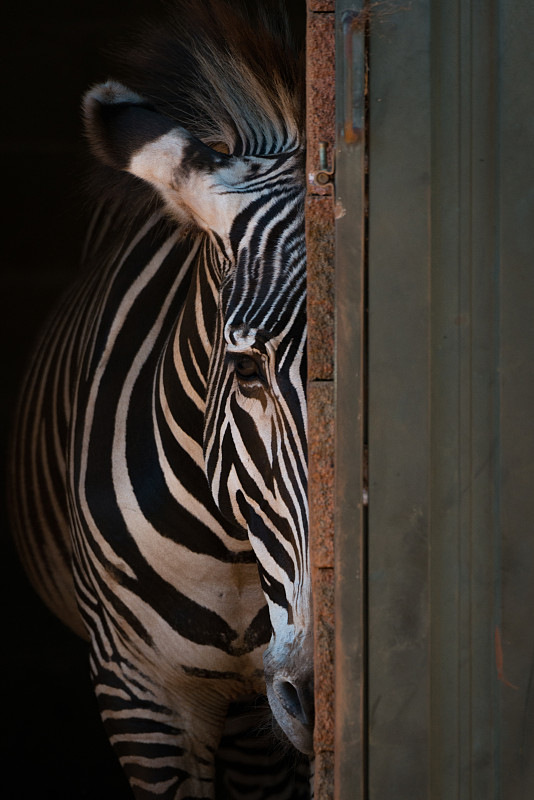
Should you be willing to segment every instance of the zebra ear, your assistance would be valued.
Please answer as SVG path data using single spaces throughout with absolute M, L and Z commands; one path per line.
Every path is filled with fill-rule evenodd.
M 143 98 L 119 83 L 111 81 L 92 88 L 84 97 L 83 106 L 85 129 L 93 152 L 103 163 L 116 169 L 129 171 L 131 158 L 148 143 L 160 138 L 176 127 L 176 123 L 158 112 Z
M 152 184 L 169 200 L 168 191 L 172 190 L 175 195 L 187 194 L 187 182 L 194 172 L 197 176 L 211 173 L 227 161 L 228 156 L 207 146 L 169 118 L 159 112 L 146 100 L 119 83 L 110 81 L 94 87 L 85 95 L 83 105 L 86 132 L 93 152 L 102 162 L 116 169 L 127 171 Z M 173 200 L 181 200 L 178 195 Z
M 211 230 L 223 236 L 229 232 L 232 223 L 245 200 L 243 193 L 227 191 L 234 185 L 242 186 L 250 170 L 252 178 L 257 177 L 258 165 L 249 163 L 254 159 L 240 158 L 223 152 L 222 146 L 217 150 L 206 145 L 172 120 L 159 112 L 144 99 L 120 84 L 111 81 L 91 89 L 84 98 L 84 107 L 86 130 L 93 151 L 98 158 L 109 166 L 132 174 L 151 184 L 165 201 L 172 214 L 181 222 L 193 222 L 204 230 Z

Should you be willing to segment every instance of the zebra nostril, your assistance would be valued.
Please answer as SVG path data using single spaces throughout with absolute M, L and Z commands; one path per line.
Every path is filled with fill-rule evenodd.
M 305 685 L 301 686 L 285 678 L 275 680 L 273 688 L 279 701 L 286 712 L 291 716 L 303 724 L 308 726 L 313 723 L 314 711 L 313 694 Z

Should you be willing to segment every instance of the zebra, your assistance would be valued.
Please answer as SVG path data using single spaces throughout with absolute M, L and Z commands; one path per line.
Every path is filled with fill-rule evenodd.
M 308 530 L 306 423 L 306 275 L 304 229 L 303 63 L 292 42 L 287 22 L 256 5 L 247 8 L 221 0 L 177 0 L 161 25 L 145 28 L 115 77 L 90 89 L 82 101 L 86 133 L 95 161 L 92 178 L 95 208 L 88 232 L 81 273 L 50 320 L 28 368 L 15 427 L 10 485 L 13 526 L 19 554 L 33 585 L 51 611 L 89 643 L 89 666 L 103 724 L 136 798 L 214 798 L 244 798 L 308 797 L 299 769 L 257 722 L 265 693 L 277 727 L 300 753 L 313 756 L 313 635 Z M 226 767 L 215 779 L 215 763 Z

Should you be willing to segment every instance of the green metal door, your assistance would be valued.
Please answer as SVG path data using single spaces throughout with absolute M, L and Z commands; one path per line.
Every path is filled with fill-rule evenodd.
M 534 5 L 528 0 L 465 0 L 451 4 L 433 0 L 363 4 L 337 0 L 335 11 L 337 77 L 336 168 L 334 207 L 336 211 L 336 338 L 332 376 L 335 425 L 335 550 L 333 558 L 336 619 L 335 796 L 339 800 L 465 800 L 526 800 L 534 796 L 534 529 L 534 258 L 534 70 L 533 55 Z M 351 139 L 361 97 L 368 132 Z M 347 13 L 359 13 L 370 23 L 347 31 Z M 366 453 L 370 480 L 368 509 L 362 502 Z M 319 798 L 330 796 L 333 785 L 323 780 Z M 368 65 L 368 81 L 357 87 Z

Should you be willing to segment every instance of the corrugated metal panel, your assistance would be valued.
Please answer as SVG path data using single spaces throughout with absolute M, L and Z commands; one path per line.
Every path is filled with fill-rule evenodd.
M 416 0 L 406 9 L 371 21 L 370 65 L 369 308 L 369 656 L 369 798 L 425 798 L 428 784 L 430 736 L 429 543 L 430 421 L 429 262 L 430 235 L 429 212 L 431 127 L 429 5 L 423 0 Z
M 337 0 L 336 276 L 335 398 L 323 340 L 310 391 L 310 411 L 315 425 L 310 456 L 312 503 L 324 497 L 316 555 L 323 579 L 335 568 L 336 699 L 335 704 L 335 797 L 344 799 L 525 800 L 534 796 L 534 636 L 528 615 L 534 606 L 534 422 L 534 370 L 531 365 L 534 348 L 534 117 L 532 112 L 534 6 L 527 0 L 467 0 L 451 4 L 430 0 L 364 5 L 370 14 L 369 177 L 369 239 L 365 254 L 365 154 L 362 140 L 347 140 L 347 109 L 357 98 L 356 90 L 347 101 L 346 74 L 352 69 L 353 89 L 363 71 L 361 54 L 347 66 L 347 43 L 343 36 L 343 14 L 360 10 L 362 4 Z M 317 608 L 326 627 L 332 622 L 331 580 L 316 583 Z M 370 506 L 367 519 L 361 503 L 366 431 L 369 449 Z M 318 798 L 332 797 L 330 768 L 323 759 Z M 329 281 L 329 260 L 315 262 L 319 282 Z M 322 637 L 318 649 L 323 669 L 327 638 Z M 320 340 L 320 313 L 310 307 Z M 329 435 L 321 440 L 321 417 L 327 420 Z M 335 517 L 334 554 L 328 535 Z M 369 327 L 364 323 L 368 280 Z M 331 457 L 335 460 L 336 480 L 332 487 Z M 311 230 L 320 227 L 310 208 Z M 367 407 L 365 379 L 366 356 L 369 382 Z M 320 698 L 323 717 L 330 706 Z M 316 11 L 328 10 L 317 0 Z
M 499 5 L 499 36 L 500 46 L 499 89 L 500 93 L 498 183 L 499 310 L 500 452 L 499 479 L 499 516 L 501 535 L 501 572 L 500 576 L 502 641 L 503 660 L 500 673 L 501 755 L 502 797 L 506 800 L 529 800 L 534 794 L 534 628 L 531 622 L 531 611 L 534 607 L 534 366 L 534 116 L 532 111 L 534 91 L 534 49 L 531 42 L 534 25 L 534 4 L 526 0 L 508 1 Z
M 533 388 L 532 267 L 534 127 L 526 86 L 532 86 L 534 71 L 528 41 L 534 18 L 531 4 L 519 0 L 444 4 L 434 0 L 416 0 L 372 22 L 370 67 L 369 388 L 370 507 L 369 514 L 369 797 L 384 800 L 394 797 L 525 799 L 534 795 L 534 702 L 531 695 L 534 642 L 527 615 L 534 602 L 533 474 Z
M 431 182 L 430 341 L 431 425 L 430 535 L 431 709 L 432 718 L 431 791 L 435 797 L 500 797 L 498 743 L 498 689 L 494 655 L 495 632 L 500 628 L 498 579 L 500 569 L 498 498 L 499 469 L 498 294 L 499 257 L 498 252 L 498 21 L 495 4 L 464 3 L 453 13 L 436 3 L 431 9 L 432 83 Z

